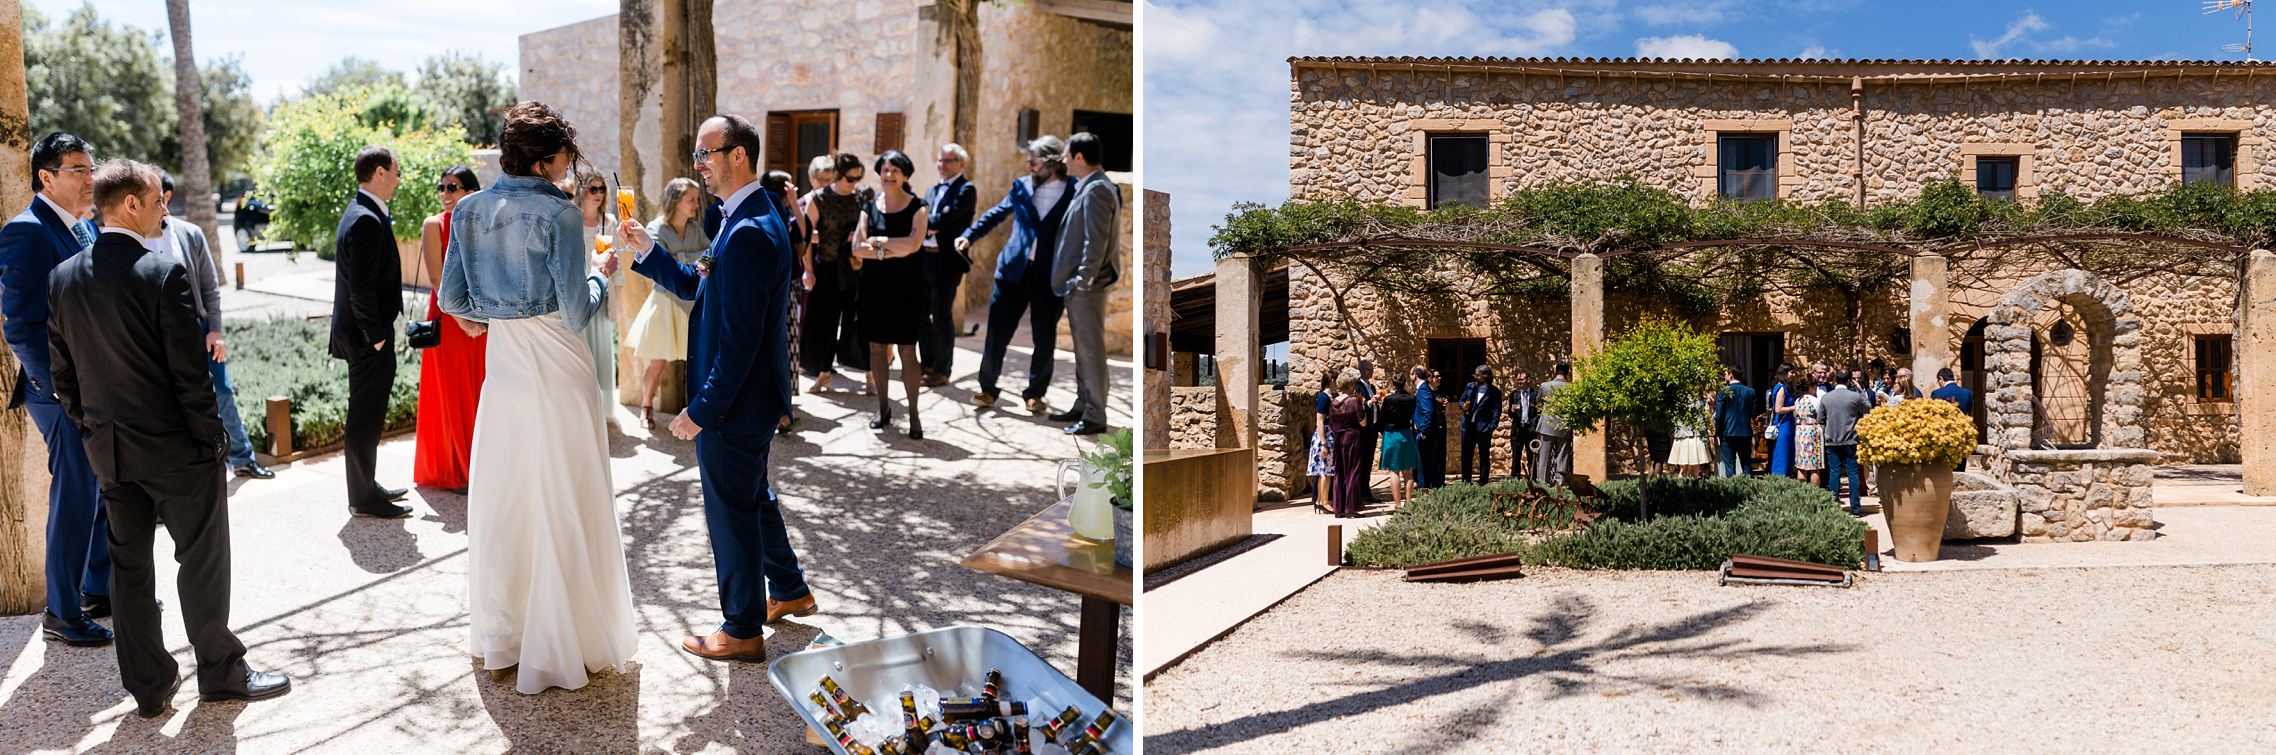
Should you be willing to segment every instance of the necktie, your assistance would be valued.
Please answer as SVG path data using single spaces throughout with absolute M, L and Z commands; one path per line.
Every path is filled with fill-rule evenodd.
M 92 234 L 87 228 L 86 223 L 71 223 L 71 228 L 80 248 L 84 249 L 90 246 L 95 242 Z

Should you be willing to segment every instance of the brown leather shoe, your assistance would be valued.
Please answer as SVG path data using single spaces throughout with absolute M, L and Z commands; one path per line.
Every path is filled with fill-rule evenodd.
M 797 616 L 801 617 L 814 615 L 818 610 L 816 602 L 812 595 L 780 602 L 769 599 L 767 605 L 767 623 L 773 623 L 787 616 Z
M 1048 412 L 1048 405 L 1043 398 L 1030 398 L 1026 400 L 1026 405 L 1030 413 L 1040 415 Z
M 747 639 L 739 639 L 722 631 L 716 631 L 707 636 L 690 635 L 683 638 L 681 649 L 689 654 L 713 660 L 763 662 L 767 659 L 763 636 Z

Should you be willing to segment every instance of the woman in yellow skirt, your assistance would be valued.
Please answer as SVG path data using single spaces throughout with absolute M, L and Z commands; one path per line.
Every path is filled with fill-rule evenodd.
M 633 357 L 646 363 L 642 376 L 641 415 L 643 428 L 653 429 L 652 404 L 661 375 L 668 362 L 686 359 L 688 347 L 689 304 L 661 288 L 651 291 L 634 317 L 627 334 Z M 663 215 L 648 224 L 647 230 L 659 250 L 670 253 L 681 264 L 695 264 L 711 244 L 700 220 L 702 195 L 696 182 L 687 178 L 675 178 L 664 189 Z

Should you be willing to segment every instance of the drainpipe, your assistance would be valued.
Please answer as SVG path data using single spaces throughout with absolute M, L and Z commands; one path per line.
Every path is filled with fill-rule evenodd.
M 1861 76 L 1853 76 L 1851 88 L 1852 106 L 1852 117 L 1855 127 L 1856 156 L 1853 171 L 1853 181 L 1855 188 L 1855 205 L 1860 209 L 1864 208 L 1866 201 L 1865 170 L 1865 126 L 1862 102 L 1864 88 Z

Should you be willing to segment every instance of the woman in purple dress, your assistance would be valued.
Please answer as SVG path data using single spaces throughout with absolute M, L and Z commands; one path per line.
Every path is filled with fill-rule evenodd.
M 1357 377 L 1355 371 L 1348 371 L 1337 380 L 1337 394 L 1332 401 L 1327 417 L 1328 426 L 1335 444 L 1333 504 L 1337 518 L 1358 516 L 1365 497 L 1372 465 L 1366 457 L 1366 445 L 1363 433 L 1367 431 L 1363 401 L 1357 394 Z

